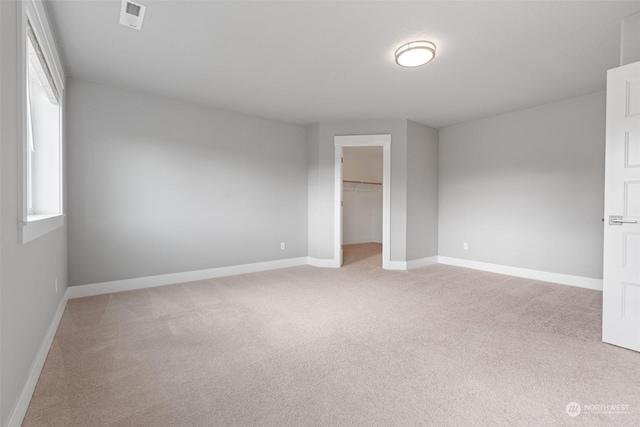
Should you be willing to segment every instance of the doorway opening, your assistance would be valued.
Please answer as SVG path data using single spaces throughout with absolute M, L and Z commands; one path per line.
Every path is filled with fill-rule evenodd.
M 343 210 L 342 214 L 343 234 L 343 265 L 349 265 L 355 263 L 382 267 L 382 211 L 383 207 L 382 198 L 383 146 L 365 146 L 363 147 L 343 147 Z
M 335 234 L 334 263 L 336 267 L 342 267 L 344 259 L 344 244 L 373 244 L 354 249 L 363 253 L 355 255 L 362 255 L 375 250 L 375 244 L 382 246 L 382 267 L 389 270 L 390 258 L 390 152 L 391 134 L 383 135 L 352 135 L 335 137 Z M 346 173 L 344 168 L 345 150 L 348 163 L 354 155 L 366 153 L 369 158 L 351 163 Z M 366 211 L 371 208 L 370 215 L 361 223 L 357 223 L 357 213 Z M 377 153 L 381 153 L 381 170 L 364 170 L 379 161 Z M 382 209 L 374 213 L 373 208 L 379 197 L 381 197 Z M 346 203 L 349 217 L 345 219 L 345 199 L 344 194 L 348 194 Z M 356 148 L 365 149 L 361 152 L 354 151 Z M 347 222 L 347 229 L 345 235 L 345 222 Z

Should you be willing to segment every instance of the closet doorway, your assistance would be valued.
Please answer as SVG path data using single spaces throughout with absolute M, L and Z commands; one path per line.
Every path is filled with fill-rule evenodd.
M 334 260 L 337 267 L 343 266 L 344 256 L 343 245 L 371 243 L 375 244 L 362 247 L 364 251 L 375 249 L 376 243 L 382 243 L 382 267 L 388 270 L 390 262 L 390 152 L 391 135 L 352 135 L 335 137 L 335 239 Z

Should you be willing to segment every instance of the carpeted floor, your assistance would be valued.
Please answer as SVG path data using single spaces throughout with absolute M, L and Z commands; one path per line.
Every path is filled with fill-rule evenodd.
M 434 425 L 439 426 L 514 425 L 640 425 L 640 354 L 600 343 L 601 292 L 436 264 L 407 272 L 382 271 L 379 245 L 369 244 L 345 247 L 345 266 L 338 270 L 305 266 L 79 299 L 69 301 L 23 425 L 28 426 L 193 426 Z M 577 401 L 582 412 L 575 417 L 568 416 L 566 406 Z

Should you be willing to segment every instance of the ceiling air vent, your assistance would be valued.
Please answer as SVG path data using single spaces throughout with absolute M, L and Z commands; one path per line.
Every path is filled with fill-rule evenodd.
M 122 25 L 139 30 L 141 29 L 146 9 L 146 6 L 129 0 L 123 0 L 121 5 L 120 22 Z

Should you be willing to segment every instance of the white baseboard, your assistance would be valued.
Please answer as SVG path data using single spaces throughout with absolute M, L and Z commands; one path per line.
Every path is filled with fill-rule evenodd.
M 407 270 L 407 262 L 403 261 L 389 261 L 388 270 Z
M 406 263 L 406 267 L 407 269 L 411 269 L 432 265 L 438 263 L 438 256 L 431 256 L 433 257 L 429 257 L 413 260 L 407 261 Z
M 436 256 L 407 261 L 390 261 L 388 270 L 408 270 L 438 263 L 438 257 Z
M 77 298 L 124 291 L 140 289 L 221 277 L 236 275 L 304 265 L 308 264 L 308 257 L 300 257 L 279 260 L 223 267 L 201 270 L 144 277 L 89 284 L 69 287 L 69 298 Z
M 40 376 L 63 314 L 69 297 L 69 288 L 67 288 L 55 312 L 50 325 L 42 341 L 22 391 L 9 417 L 7 426 L 12 427 L 20 427 L 22 424 Z
M 474 269 L 536 280 L 556 283 L 584 288 L 603 291 L 603 283 L 602 279 L 598 279 L 534 270 L 488 263 L 448 257 L 438 256 L 438 263 Z
M 332 259 L 320 259 L 312 257 L 307 257 L 307 263 L 312 266 L 324 268 L 338 268 L 340 267 L 339 262 L 338 260 Z

